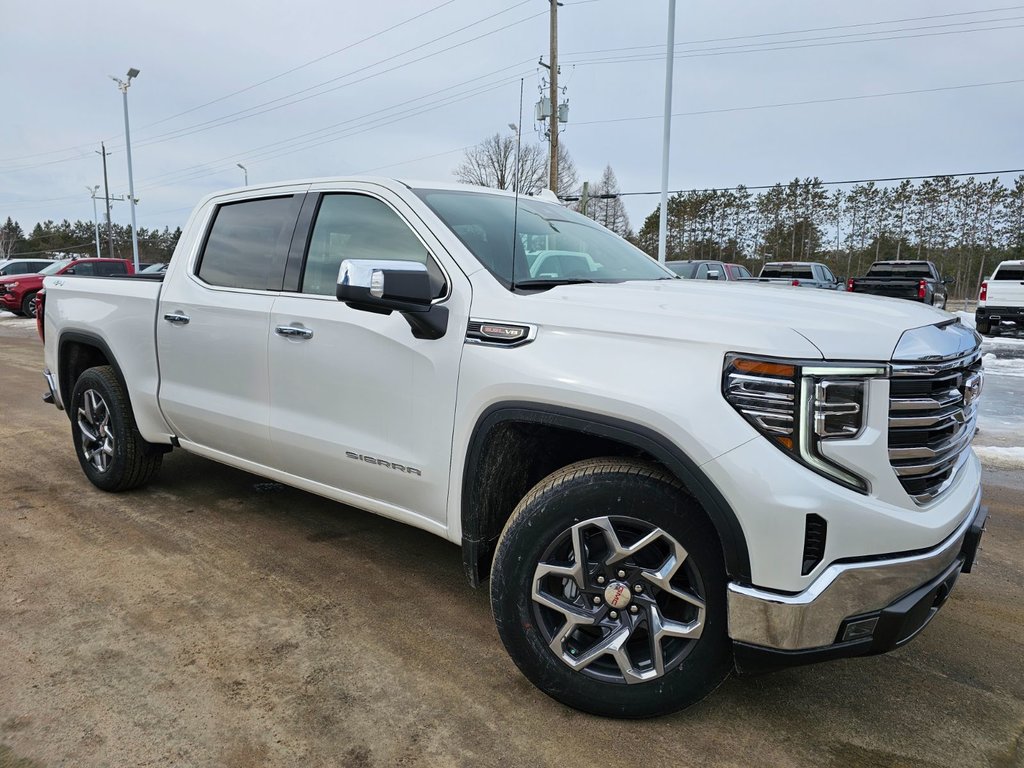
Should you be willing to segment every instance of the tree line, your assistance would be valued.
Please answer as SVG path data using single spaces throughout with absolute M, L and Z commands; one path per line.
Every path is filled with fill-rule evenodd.
M 71 222 L 65 219 L 59 223 L 49 220 L 35 224 L 27 236 L 19 223 L 8 217 L 5 223 L 0 226 L 0 258 L 16 258 L 23 257 L 59 259 L 74 257 L 92 257 L 96 255 L 95 235 L 93 222 L 78 220 Z M 168 262 L 181 234 L 180 226 L 172 230 L 165 226 L 161 229 L 138 228 L 137 234 L 140 262 Z M 111 224 L 110 235 L 114 258 L 133 258 L 131 231 L 130 226 Z M 100 225 L 100 256 L 107 257 L 111 256 L 105 223 Z
M 1002 260 L 1024 258 L 1024 174 L 1006 186 L 997 178 L 983 181 L 941 175 L 914 183 L 908 179 L 888 187 L 869 182 L 829 191 L 819 178 L 798 179 L 755 193 L 743 186 L 731 189 L 681 192 L 669 198 L 666 249 L 667 259 L 712 259 L 744 263 L 755 275 L 764 261 L 819 261 L 827 264 L 835 274 L 848 277 L 862 275 L 875 260 L 922 259 L 935 262 L 944 276 L 954 279 L 954 296 L 974 296 L 983 278 Z M 653 257 L 657 254 L 659 210 L 654 209 L 635 236 L 634 242 Z

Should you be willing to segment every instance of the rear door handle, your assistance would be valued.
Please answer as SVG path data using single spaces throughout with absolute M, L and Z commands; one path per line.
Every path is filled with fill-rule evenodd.
M 312 339 L 314 330 L 299 326 L 277 326 L 274 331 L 280 335 L 289 338 Z
M 190 321 L 190 317 L 179 311 L 175 313 L 169 313 L 164 315 L 165 321 L 178 325 L 187 325 Z

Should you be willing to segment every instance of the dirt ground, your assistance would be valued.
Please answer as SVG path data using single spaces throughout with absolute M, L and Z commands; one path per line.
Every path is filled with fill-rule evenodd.
M 91 487 L 76 464 L 66 415 L 42 403 L 41 347 L 28 327 L 0 332 L 0 768 L 51 766 L 573 766 L 586 764 L 660 766 L 1024 766 L 1024 479 L 1019 474 L 987 472 L 984 487 L 992 517 L 979 568 L 962 578 L 946 607 L 917 640 L 891 655 L 802 668 L 751 679 L 731 678 L 705 702 L 681 714 L 645 723 L 603 720 L 566 709 L 529 686 L 503 651 L 492 622 L 486 593 L 465 585 L 458 548 L 430 535 L 176 451 L 151 487 L 122 495 L 108 495 Z

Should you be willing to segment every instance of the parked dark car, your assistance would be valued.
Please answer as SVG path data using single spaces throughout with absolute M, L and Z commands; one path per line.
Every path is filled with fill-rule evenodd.
M 710 260 L 679 260 L 675 261 L 667 261 L 664 265 L 681 277 L 688 279 L 696 279 L 733 281 L 751 277 L 751 273 L 743 265 L 732 263 Z
M 943 279 L 935 265 L 931 261 L 908 260 L 904 261 L 881 261 L 873 263 L 864 277 L 850 277 L 847 286 L 848 291 L 880 296 L 906 299 L 932 305 L 944 309 L 947 302 L 947 286 L 954 282 L 950 279 Z
M 831 290 L 842 290 L 843 284 L 825 264 L 814 262 L 772 262 L 765 264 L 757 278 L 750 278 L 750 281 L 763 283 L 786 284 L 794 286 L 816 288 Z

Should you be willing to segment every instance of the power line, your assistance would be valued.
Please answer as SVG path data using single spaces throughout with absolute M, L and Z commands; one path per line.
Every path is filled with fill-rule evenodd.
M 957 178 L 977 176 L 996 176 L 1006 174 L 1024 173 L 1023 168 L 989 171 L 978 171 L 954 173 L 935 173 L 927 175 L 856 179 L 833 181 L 816 181 L 820 186 L 841 186 L 874 182 L 915 181 L 939 178 Z M 669 194 L 681 194 L 701 192 L 724 192 L 740 190 L 768 190 L 784 185 L 780 183 L 768 185 L 740 185 L 732 187 L 673 190 Z M 661 194 L 660 190 L 652 192 L 620 192 L 618 196 L 648 196 Z M 579 198 L 575 197 L 564 197 L 563 200 L 571 201 Z
M 259 87 L 358 46 L 419 19 L 455 2 L 457 0 L 447 0 L 438 5 L 343 47 L 322 55 L 263 80 L 212 100 L 149 124 L 142 126 L 140 130 L 160 124 L 215 104 Z
M 672 117 L 694 116 L 758 110 L 786 107 L 861 100 L 917 94 L 959 90 L 983 87 L 1024 83 L 1024 78 L 1018 79 L 932 88 L 828 98 L 724 108 L 673 113 Z M 650 115 L 587 121 L 574 122 L 575 126 L 661 119 L 663 115 Z
M 887 21 L 878 21 L 786 31 L 684 41 L 677 42 L 675 46 L 694 45 L 716 42 L 729 42 L 738 40 L 801 34 L 871 26 L 879 26 L 934 19 L 1002 12 L 1024 8 L 1024 4 L 990 9 L 895 19 Z M 586 54 L 648 49 L 663 49 L 661 44 L 619 48 L 601 49 L 564 54 L 567 56 L 582 55 Z M 976 22 L 964 22 L 967 23 L 987 23 L 996 20 L 985 20 Z
M 858 40 L 844 40 L 796 45 L 779 44 L 774 47 L 745 47 L 741 50 L 730 49 L 724 46 L 722 50 L 714 49 L 707 49 L 695 52 L 675 54 L 673 59 L 681 59 L 753 53 L 851 45 L 897 40 L 1003 30 L 1024 27 L 1024 23 L 984 28 L 904 35 Z M 612 57 L 600 59 L 566 62 L 574 66 L 639 62 L 662 60 L 662 56 L 652 54 L 627 57 Z M 741 46 L 734 46 L 731 48 L 741 48 Z
M 421 18 L 452 3 L 457 0 L 446 0 L 440 4 L 418 14 L 336 50 L 320 56 L 266 79 L 205 103 L 140 127 L 144 129 L 159 124 L 203 108 L 256 88 L 355 47 Z M 92 145 L 83 144 L 58 150 L 54 150 L 11 158 L 0 158 L 0 163 L 14 161 L 92 147 Z

